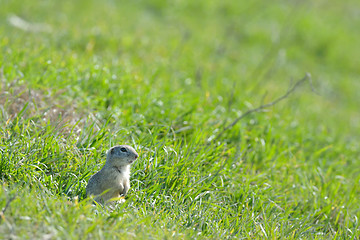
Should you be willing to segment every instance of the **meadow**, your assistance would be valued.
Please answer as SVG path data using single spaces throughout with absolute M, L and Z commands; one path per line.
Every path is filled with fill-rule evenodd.
M 360 193 L 360 44 L 360 2 L 354 0 L 342 1 L 259 1 L 214 0 L 182 1 L 141 0 L 133 1 L 97 0 L 61 1 L 39 0 L 30 1 L 0 0 L 0 239 L 360 239 Z M 130 144 L 137 150 L 141 157 L 132 165 L 131 188 L 124 202 L 111 209 L 93 205 L 84 193 L 88 178 L 103 166 L 107 149 L 118 144 Z M 260 111 L 252 112 L 226 128 L 248 111 L 273 101 L 282 96 L 300 79 L 306 80 L 281 101 Z

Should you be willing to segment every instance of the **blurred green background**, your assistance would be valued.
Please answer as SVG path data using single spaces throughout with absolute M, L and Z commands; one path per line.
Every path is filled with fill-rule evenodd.
M 151 88 L 153 97 L 164 97 L 165 93 L 186 96 L 204 105 L 208 96 L 217 103 L 221 96 L 224 105 L 230 92 L 240 103 L 246 100 L 254 104 L 266 93 L 269 98 L 276 96 L 289 86 L 290 79 L 300 78 L 307 72 L 311 73 L 318 96 L 305 89 L 301 103 L 289 104 L 297 109 L 293 112 L 301 123 L 306 125 L 310 118 L 323 123 L 337 133 L 352 138 L 354 133 L 359 131 L 359 121 L 358 104 L 360 83 L 357 79 L 359 72 L 359 29 L 359 3 L 352 1 L 339 3 L 324 1 L 277 1 L 273 2 L 255 1 L 131 1 L 75 1 L 36 1 L 24 4 L 20 1 L 1 1 L 2 65 L 9 78 L 26 73 L 26 81 L 35 87 L 67 88 L 72 99 L 81 95 L 92 98 L 91 107 L 101 110 L 107 100 L 108 93 L 118 94 L 119 89 L 124 89 L 123 95 L 129 93 L 142 95 L 145 88 Z M 29 23 L 28 32 L 16 27 L 14 15 Z M 118 105 L 123 98 L 114 97 L 109 105 Z M 141 104 L 152 101 L 146 97 Z M 88 74 L 93 68 L 97 74 Z M 128 82 L 137 82 L 135 88 Z M 300 108 L 293 105 L 302 104 Z

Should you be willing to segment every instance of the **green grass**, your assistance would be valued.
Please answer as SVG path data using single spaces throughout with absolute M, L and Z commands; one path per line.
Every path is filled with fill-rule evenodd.
M 360 58 L 359 1 L 329 3 L 325 1 L 191 1 L 86 1 L 35 1 L 31 2 L 0 0 L 0 182 L 0 210 L 6 208 L 0 215 L 0 238 L 103 239 L 204 239 L 358 239 L 360 234 L 359 218 L 360 194 L 360 116 L 359 109 L 360 89 L 359 74 Z M 107 149 L 116 144 L 130 144 L 138 150 L 141 158 L 132 165 L 131 188 L 125 202 L 111 209 L 92 206 L 85 198 L 85 187 L 90 176 L 103 166 Z M 249 109 L 273 100 L 286 92 L 291 82 L 303 77 L 307 72 L 311 73 L 315 92 L 306 84 L 285 100 L 261 113 L 255 113 L 243 119 L 219 138 L 210 142 L 224 127 Z

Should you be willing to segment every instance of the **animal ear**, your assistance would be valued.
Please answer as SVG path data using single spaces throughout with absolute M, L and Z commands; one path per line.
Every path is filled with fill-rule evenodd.
M 113 154 L 115 149 L 116 148 L 112 148 L 110 151 L 110 154 Z

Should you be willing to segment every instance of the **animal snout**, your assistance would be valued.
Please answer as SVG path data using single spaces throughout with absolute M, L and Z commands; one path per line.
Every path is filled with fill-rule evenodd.
M 139 155 L 137 154 L 135 154 L 135 159 L 137 159 Z

